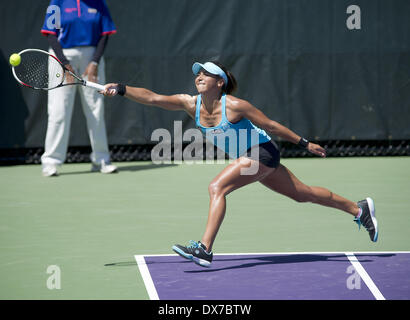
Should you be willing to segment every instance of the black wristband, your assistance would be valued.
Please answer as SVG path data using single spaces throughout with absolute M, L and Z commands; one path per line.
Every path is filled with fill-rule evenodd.
M 299 146 L 306 149 L 309 143 L 310 142 L 306 139 L 302 137 L 301 138 L 298 143 Z
M 119 95 L 124 96 L 126 92 L 126 86 L 122 84 L 118 84 L 117 89 L 118 96 Z

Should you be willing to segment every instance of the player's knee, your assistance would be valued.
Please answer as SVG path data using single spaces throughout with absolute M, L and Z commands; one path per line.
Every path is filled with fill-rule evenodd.
M 219 196 L 224 194 L 223 188 L 222 188 L 221 184 L 217 181 L 213 181 L 209 184 L 208 189 L 208 190 L 210 197 Z

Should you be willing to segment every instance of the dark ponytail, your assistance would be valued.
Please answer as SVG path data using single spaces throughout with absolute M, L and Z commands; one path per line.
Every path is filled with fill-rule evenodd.
M 234 92 L 237 88 L 237 82 L 235 78 L 232 73 L 225 68 L 219 61 L 210 61 L 219 67 L 224 71 L 228 78 L 228 83 L 227 85 L 223 87 L 223 92 L 227 94 L 230 94 Z

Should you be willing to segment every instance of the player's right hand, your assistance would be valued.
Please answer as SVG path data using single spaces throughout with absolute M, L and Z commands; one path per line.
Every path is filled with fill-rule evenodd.
M 118 91 L 118 84 L 114 83 L 109 83 L 104 86 L 105 88 L 103 92 L 101 93 L 105 96 L 113 96 L 117 95 Z

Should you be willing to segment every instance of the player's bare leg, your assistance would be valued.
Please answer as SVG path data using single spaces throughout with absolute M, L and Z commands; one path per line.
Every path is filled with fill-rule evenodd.
M 203 236 L 201 242 L 207 247 L 208 251 L 211 251 L 217 233 L 225 215 L 226 207 L 226 196 L 233 191 L 248 184 L 261 180 L 266 176 L 272 173 L 275 169 L 266 166 L 251 159 L 242 157 L 236 160 L 229 165 L 212 180 L 208 187 L 210 199 L 208 219 L 204 235 Z M 244 175 L 242 170 L 249 168 L 251 164 L 259 166 L 257 172 L 251 175 Z
M 284 165 L 279 165 L 279 167 L 273 172 L 260 181 L 261 183 L 274 191 L 289 197 L 298 202 L 310 202 L 338 209 L 346 212 L 354 216 L 359 215 L 360 209 L 356 203 L 336 194 L 325 188 L 314 186 L 308 186 L 303 183 L 288 169 Z
M 211 265 L 213 255 L 212 248 L 216 236 L 224 218 L 226 209 L 226 196 L 231 192 L 241 187 L 259 180 L 275 170 L 274 168 L 270 168 L 256 161 L 245 158 L 239 158 L 230 164 L 220 173 L 213 179 L 209 186 L 210 201 L 208 219 L 205 231 L 201 241 L 190 241 L 189 246 L 177 245 L 172 246 L 173 250 L 181 256 L 185 258 L 193 261 L 200 266 L 207 267 Z M 258 168 L 255 173 L 248 175 L 244 174 L 244 170 L 249 169 L 250 166 Z

